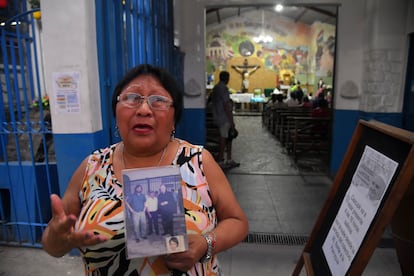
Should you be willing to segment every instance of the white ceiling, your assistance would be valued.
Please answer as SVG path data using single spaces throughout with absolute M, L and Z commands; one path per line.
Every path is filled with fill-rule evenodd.
M 333 5 L 307 5 L 305 6 L 285 6 L 283 10 L 280 14 L 290 18 L 296 22 L 300 22 L 311 25 L 313 22 L 318 21 L 329 24 L 336 25 L 337 17 L 337 6 Z M 274 12 L 275 15 L 279 13 L 274 10 L 274 6 L 267 5 L 257 6 L 246 6 L 237 6 L 215 7 L 210 7 L 206 8 L 206 25 L 221 23 L 222 20 L 233 17 L 242 15 L 244 13 L 254 10 L 259 9 L 259 10 L 263 9 Z

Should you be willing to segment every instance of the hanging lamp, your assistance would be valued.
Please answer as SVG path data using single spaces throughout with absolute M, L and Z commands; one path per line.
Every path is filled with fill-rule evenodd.
M 273 41 L 273 38 L 271 36 L 267 35 L 265 35 L 264 30 L 264 11 L 262 8 L 262 23 L 261 21 L 262 27 L 261 34 L 258 36 L 253 37 L 253 41 L 256 43 L 269 43 Z

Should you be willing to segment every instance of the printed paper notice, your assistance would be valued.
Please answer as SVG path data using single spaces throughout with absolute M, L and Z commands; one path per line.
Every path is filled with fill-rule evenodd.
M 57 114 L 72 113 L 80 113 L 79 87 L 80 73 L 78 72 L 67 72 L 63 73 L 61 72 L 53 73 L 53 84 L 55 99 L 55 111 Z
M 360 161 L 352 179 L 351 183 L 325 241 L 322 247 L 324 254 L 332 275 L 345 275 L 351 264 L 365 236 L 372 221 L 378 210 L 378 208 L 396 170 L 398 163 L 370 147 L 366 146 Z

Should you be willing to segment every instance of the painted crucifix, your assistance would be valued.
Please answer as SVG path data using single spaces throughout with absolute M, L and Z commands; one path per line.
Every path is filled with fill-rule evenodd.
M 260 65 L 249 65 L 247 59 L 245 59 L 242 65 L 232 65 L 231 67 L 241 74 L 242 78 L 242 93 L 244 93 L 248 92 L 249 82 L 249 76 L 255 72 L 256 70 L 260 68 Z

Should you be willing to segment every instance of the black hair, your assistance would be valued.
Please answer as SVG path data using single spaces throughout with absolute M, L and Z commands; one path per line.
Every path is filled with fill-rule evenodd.
M 276 100 L 281 103 L 281 101 L 282 103 L 284 99 L 284 95 L 281 93 L 276 95 Z
M 139 76 L 144 75 L 150 75 L 156 78 L 173 99 L 173 105 L 175 110 L 174 115 L 175 124 L 177 124 L 181 117 L 183 110 L 183 94 L 178 84 L 174 78 L 166 69 L 148 64 L 143 64 L 135 67 L 128 71 L 115 87 L 112 97 L 112 108 L 113 116 L 116 117 L 116 106 L 118 102 L 117 98 L 125 87 L 133 80 Z
M 179 241 L 178 241 L 177 237 L 172 237 L 169 239 L 169 243 L 173 242 L 177 245 L 179 245 Z
M 226 82 L 226 84 L 229 80 L 230 76 L 229 72 L 225 71 L 221 71 L 219 75 L 220 82 L 221 81 Z

